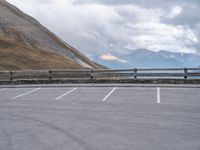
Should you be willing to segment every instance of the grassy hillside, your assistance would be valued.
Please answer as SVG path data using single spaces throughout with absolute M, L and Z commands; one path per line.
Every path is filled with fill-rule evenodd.
M 62 56 L 56 53 L 49 52 L 37 49 L 25 47 L 13 42 L 6 40 L 4 40 L 0 39 L 0 70 L 18 70 L 37 69 L 68 69 L 72 68 L 75 69 L 79 69 L 83 67 L 80 65 L 72 60 Z
M 38 70 L 43 69 L 68 69 L 99 68 L 103 67 L 95 63 L 86 57 L 80 52 L 76 49 L 62 40 L 49 30 L 43 26 L 36 20 L 30 16 L 24 13 L 20 10 L 14 6 L 10 4 L 4 0 L 0 0 L 0 70 L 16 70 L 29 69 L 27 70 L 36 69 Z

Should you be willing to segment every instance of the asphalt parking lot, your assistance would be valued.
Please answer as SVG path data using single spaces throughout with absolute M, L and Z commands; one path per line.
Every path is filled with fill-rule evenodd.
M 160 86 L 148 87 L 141 87 L 105 86 L 93 86 L 79 87 L 73 85 L 69 87 L 15 87 L 16 88 L 4 87 L 0 88 L 0 150 L 134 150 L 200 150 L 200 88 L 192 87 L 164 87 Z

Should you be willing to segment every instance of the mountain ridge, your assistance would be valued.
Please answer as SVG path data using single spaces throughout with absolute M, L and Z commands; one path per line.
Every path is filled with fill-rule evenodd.
M 161 50 L 157 52 L 151 51 L 153 50 L 141 49 L 135 49 L 137 50 L 130 51 L 128 55 L 116 56 L 118 58 L 122 60 L 125 60 L 124 62 L 122 61 L 121 62 L 117 60 L 103 60 L 98 56 L 93 55 L 92 58 L 103 65 L 105 65 L 109 67 L 110 68 L 116 69 L 120 68 L 124 69 L 125 68 L 175 68 L 194 67 L 199 67 L 200 65 L 200 55 L 191 53 L 185 53 L 171 52 L 167 50 Z
M 5 41 L 9 45 L 13 45 L 12 50 L 11 47 L 0 46 L 0 57 L 6 57 L 12 61 L 8 64 L 13 67 L 5 67 L 8 61 L 4 61 L 0 60 L 0 70 L 11 69 L 70 69 L 75 69 L 92 68 L 97 69 L 103 67 L 93 62 L 76 49 L 62 40 L 57 36 L 45 27 L 40 24 L 37 20 L 26 14 L 21 11 L 21 10 L 10 4 L 4 0 L 0 0 L 0 45 L 5 45 Z M 29 56 L 30 62 L 32 58 L 33 59 L 38 61 L 38 65 L 33 64 L 36 67 L 27 66 L 25 62 L 19 66 L 15 65 L 18 63 L 12 57 L 16 55 L 16 51 L 24 57 L 28 57 L 21 53 L 24 52 L 29 53 L 34 52 L 34 55 L 31 57 Z M 35 59 L 33 56 L 36 56 L 36 52 L 38 54 L 37 57 L 41 59 Z M 52 58 L 52 62 L 56 62 L 58 64 L 52 64 L 50 58 Z M 44 64 L 40 66 L 39 64 Z M 28 58 L 25 59 L 28 61 Z M 39 54 L 42 56 L 38 56 Z M 20 56 L 19 59 L 20 62 Z

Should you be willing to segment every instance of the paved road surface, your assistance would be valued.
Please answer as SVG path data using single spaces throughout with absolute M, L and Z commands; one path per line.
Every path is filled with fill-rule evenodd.
M 0 88 L 0 150 L 200 150 L 200 88 L 191 87 L 179 88 L 177 85 L 176 88 L 168 87 L 124 87 L 120 86 L 110 87 L 94 87 L 90 86 L 84 87 L 73 85 L 69 87 L 31 87 L 10 88 L 8 87 Z

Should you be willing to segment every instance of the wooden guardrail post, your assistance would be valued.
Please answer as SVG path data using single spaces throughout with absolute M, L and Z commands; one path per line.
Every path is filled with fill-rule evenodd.
M 94 79 L 94 74 L 93 76 L 94 71 L 95 70 L 91 69 L 90 74 L 90 78 L 93 79 Z
M 185 76 L 184 74 L 184 79 L 187 79 L 188 78 L 187 73 L 188 73 L 188 69 L 186 68 L 184 68 L 184 72 Z
M 134 68 L 134 78 L 137 79 L 137 68 Z
M 14 72 L 10 71 L 10 81 L 13 81 L 13 73 Z
M 49 80 L 52 80 L 52 72 L 53 71 L 49 70 Z

